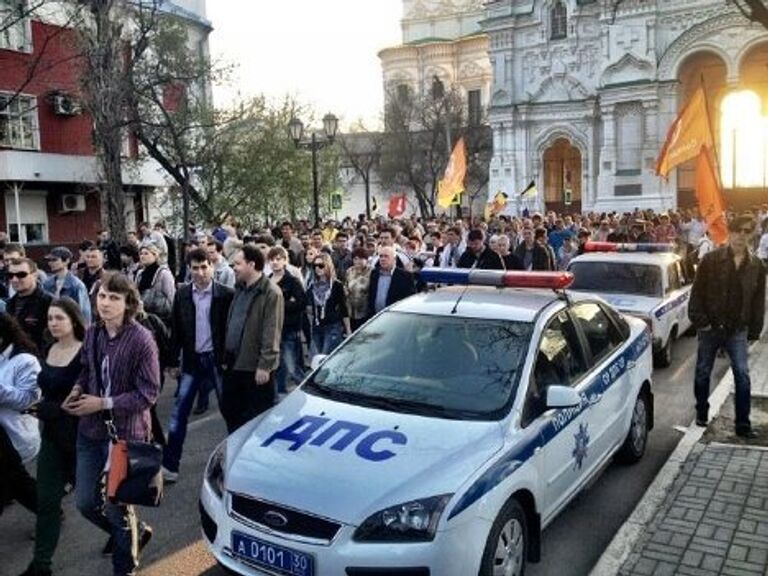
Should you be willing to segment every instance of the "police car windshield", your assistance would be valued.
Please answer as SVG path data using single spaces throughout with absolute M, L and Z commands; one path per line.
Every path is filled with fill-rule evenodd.
M 602 293 L 616 293 L 655 297 L 663 296 L 661 270 L 658 266 L 623 262 L 573 262 L 569 268 L 576 278 L 571 289 Z
M 514 395 L 532 334 L 532 323 L 424 315 L 389 311 L 382 314 L 349 339 L 337 353 L 330 357 L 304 386 L 306 392 L 322 395 L 350 403 L 377 407 L 398 412 L 415 413 L 446 418 L 474 420 L 490 420 L 503 418 Z

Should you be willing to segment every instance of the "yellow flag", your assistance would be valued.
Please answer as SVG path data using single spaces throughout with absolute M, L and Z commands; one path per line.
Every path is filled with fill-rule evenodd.
M 456 196 L 460 194 L 464 191 L 464 180 L 466 173 L 466 149 L 464 139 L 462 136 L 455 145 L 443 178 L 438 185 L 438 196 L 437 200 L 439 205 L 444 208 L 451 206 Z
M 669 129 L 666 140 L 658 160 L 656 170 L 658 174 L 666 178 L 669 172 L 678 165 L 698 156 L 703 145 L 713 149 L 713 139 L 707 110 L 706 95 L 703 88 L 700 86 L 681 111 Z
M 492 201 L 487 202 L 484 209 L 484 220 L 488 220 L 493 216 L 493 212 L 495 203 L 492 199 Z

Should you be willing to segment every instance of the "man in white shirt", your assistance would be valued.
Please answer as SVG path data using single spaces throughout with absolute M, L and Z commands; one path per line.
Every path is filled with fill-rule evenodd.
M 445 244 L 440 256 L 440 267 L 447 268 L 456 268 L 459 260 L 461 256 L 466 249 L 466 244 L 462 238 L 461 229 L 457 227 L 450 227 L 445 234 Z
M 234 271 L 223 256 L 223 244 L 219 241 L 212 237 L 209 237 L 206 245 L 206 251 L 213 268 L 213 272 L 214 280 L 219 283 L 230 288 L 235 288 L 236 279 Z

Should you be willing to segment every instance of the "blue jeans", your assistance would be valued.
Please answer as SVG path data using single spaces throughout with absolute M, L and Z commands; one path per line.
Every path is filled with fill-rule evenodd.
M 301 383 L 305 376 L 303 365 L 304 365 L 301 332 L 296 331 L 283 334 L 281 341 L 280 354 L 280 364 L 276 376 L 277 390 L 280 394 L 287 392 L 286 384 L 289 376 L 296 384 Z
M 319 354 L 328 355 L 340 345 L 343 340 L 344 327 L 341 321 L 332 324 L 324 326 L 318 326 L 313 324 L 312 329 L 311 357 Z
M 168 426 L 167 441 L 163 455 L 163 466 L 173 472 L 178 472 L 187 430 L 189 416 L 199 390 L 207 390 L 214 389 L 218 398 L 220 397 L 221 377 L 218 369 L 216 366 L 214 352 L 197 354 L 196 366 L 192 374 L 185 373 L 181 375 L 178 393 Z
M 132 576 L 136 574 L 138 563 L 138 532 L 137 519 L 132 506 L 114 504 L 105 499 L 102 483 L 102 479 L 109 450 L 109 440 L 94 440 L 79 434 L 77 441 L 76 486 L 76 506 L 85 519 L 112 536 L 114 543 L 112 559 L 114 576 Z
M 698 350 L 695 370 L 694 391 L 696 402 L 697 417 L 707 420 L 709 408 L 708 398 L 710 393 L 710 378 L 717 352 L 721 347 L 725 348 L 730 359 L 735 385 L 735 424 L 736 430 L 749 430 L 751 426 L 749 417 L 750 413 L 751 381 L 749 376 L 747 331 L 743 330 L 729 335 L 713 330 L 707 330 L 698 332 Z

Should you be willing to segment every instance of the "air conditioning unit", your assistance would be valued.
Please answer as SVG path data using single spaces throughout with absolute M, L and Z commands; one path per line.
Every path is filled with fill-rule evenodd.
M 84 212 L 86 208 L 85 196 L 80 194 L 63 194 L 60 198 L 60 207 L 59 211 L 62 213 L 73 212 Z
M 54 96 L 53 101 L 54 111 L 57 115 L 64 116 L 72 116 L 80 114 L 81 108 L 78 102 L 70 96 L 58 94 Z

